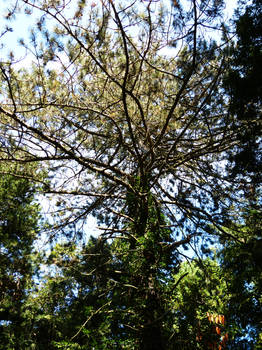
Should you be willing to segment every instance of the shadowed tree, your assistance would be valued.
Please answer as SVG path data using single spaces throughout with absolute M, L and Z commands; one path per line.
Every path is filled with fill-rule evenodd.
M 230 98 L 229 111 L 234 117 L 234 124 L 231 126 L 237 129 L 241 142 L 240 146 L 232 150 L 231 157 L 235 165 L 232 172 L 232 176 L 241 175 L 249 175 L 257 183 L 261 183 L 261 137 L 262 133 L 261 120 L 261 107 L 262 85 L 261 86 L 262 72 L 261 64 L 262 56 L 262 17 L 261 2 L 254 0 L 247 7 L 245 2 L 241 2 L 235 19 L 236 41 L 230 48 L 229 67 L 226 72 L 224 81 L 227 92 Z
M 32 172 L 37 171 L 35 165 L 25 166 L 16 164 L 10 164 L 2 163 L 0 167 L 0 201 L 1 205 L 0 212 L 0 339 L 0 349 L 24 349 L 30 345 L 31 331 L 32 333 L 30 322 L 27 322 L 27 307 L 26 302 L 29 292 L 33 285 L 33 276 L 35 272 L 37 258 L 33 251 L 33 242 L 37 236 L 39 215 L 39 206 L 34 202 L 34 198 L 36 190 L 35 186 L 29 179 Z

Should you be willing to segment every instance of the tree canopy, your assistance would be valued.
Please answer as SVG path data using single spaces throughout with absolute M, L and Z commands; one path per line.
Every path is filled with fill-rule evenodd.
M 3 44 L 19 17 L 33 19 L 30 35 L 19 38 L 19 51 L 13 50 L 0 61 L 1 82 L 0 117 L 0 160 L 6 164 L 33 167 L 26 181 L 42 183 L 39 195 L 49 204 L 48 214 L 51 226 L 47 234 L 52 244 L 42 255 L 42 264 L 47 271 L 27 301 L 32 309 L 30 324 L 35 329 L 30 348 L 107 349 L 221 349 L 231 344 L 251 327 L 258 345 L 261 328 L 258 324 L 261 281 L 261 272 L 258 267 L 261 232 L 254 228 L 261 215 L 259 182 L 261 127 L 261 80 L 253 84 L 254 76 L 262 74 L 259 62 L 261 55 L 261 13 L 258 0 L 238 11 L 235 30 L 229 30 L 223 18 L 224 1 L 125 1 L 101 0 L 96 2 L 51 0 L 18 0 L 8 4 L 7 24 L 0 37 Z M 243 316 L 245 307 L 236 308 L 236 289 L 240 284 L 246 294 L 258 317 L 237 323 L 237 318 Z M 96 217 L 101 234 L 98 238 L 87 239 L 86 224 L 90 214 Z M 249 270 L 244 266 L 239 275 L 235 264 L 244 256 L 254 267 L 248 280 Z M 32 241 L 21 243 L 24 249 L 31 249 Z M 35 164 L 47 175 L 40 177 Z M 35 226 L 25 214 L 26 225 Z M 247 22 L 250 31 L 243 30 Z M 30 193 L 29 182 L 25 192 Z M 20 52 L 26 53 L 23 61 Z

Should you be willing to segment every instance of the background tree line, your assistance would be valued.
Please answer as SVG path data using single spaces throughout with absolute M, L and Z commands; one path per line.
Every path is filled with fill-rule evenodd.
M 0 36 L 3 44 L 17 17 L 25 14 L 36 20 L 29 37 L 21 38 L 20 44 L 31 59 L 31 68 L 22 68 L 14 51 L 1 61 L 1 127 L 0 131 L 1 189 L 0 233 L 1 237 L 1 299 L 0 304 L 2 349 L 235 349 L 261 349 L 261 343 L 261 174 L 261 3 L 255 0 L 249 5 L 239 3 L 234 25 L 223 21 L 223 1 L 193 0 L 182 2 L 147 1 L 121 2 L 107 0 L 91 3 L 84 1 L 36 1 L 18 0 L 8 8 L 6 19 L 9 23 Z M 100 237 L 87 239 L 85 226 L 89 213 L 97 217 L 101 232 Z M 50 203 L 49 222 L 44 222 L 36 200 L 39 195 Z M 48 235 L 49 244 L 41 253 L 37 253 L 35 243 Z

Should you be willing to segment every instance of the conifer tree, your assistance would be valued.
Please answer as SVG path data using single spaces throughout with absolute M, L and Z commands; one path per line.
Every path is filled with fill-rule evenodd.
M 1 205 L 0 210 L 0 279 L 0 348 L 5 350 L 22 349 L 29 349 L 32 330 L 30 322 L 28 322 L 28 316 L 30 312 L 27 307 L 27 298 L 33 286 L 33 279 L 36 272 L 37 263 L 36 265 L 37 258 L 33 250 L 33 244 L 38 234 L 39 207 L 34 200 L 36 189 L 30 178 L 32 172 L 36 171 L 36 166 L 26 166 L 18 164 L 8 164 L 2 163 L 0 169 L 0 201 Z
M 226 171 L 227 151 L 241 147 L 239 135 L 243 124 L 235 123 L 235 115 L 228 112 L 228 103 L 222 83 L 227 65 L 227 53 L 223 50 L 228 37 L 218 45 L 210 38 L 210 31 L 226 31 L 220 21 L 224 1 L 198 0 L 168 2 L 146 1 L 123 2 L 107 0 L 92 3 L 81 0 L 67 3 L 61 0 L 18 0 L 8 14 L 8 18 L 23 12 L 38 19 L 29 39 L 21 38 L 20 43 L 26 52 L 31 52 L 31 69 L 17 68 L 14 53 L 0 63 L 2 96 L 0 108 L 3 139 L 12 138 L 17 154 L 1 148 L 0 153 L 1 160 L 22 163 L 40 163 L 49 172 L 44 191 L 52 204 L 56 198 L 53 230 L 62 233 L 68 241 L 83 238 L 85 223 L 90 213 L 97 217 L 101 230 L 100 245 L 110 243 L 111 251 L 110 264 L 119 264 L 119 277 L 112 278 L 110 271 L 101 289 L 109 288 L 110 307 L 95 304 L 96 310 L 90 309 L 90 316 L 100 314 L 101 307 L 106 309 L 110 316 L 115 313 L 118 317 L 113 320 L 112 345 L 119 340 L 118 336 L 131 338 L 133 348 L 156 350 L 172 348 L 170 341 L 171 310 L 168 302 L 167 281 L 173 279 L 173 271 L 178 271 L 185 249 L 191 248 L 198 254 L 205 250 L 211 238 L 221 237 L 238 241 L 237 223 L 233 224 L 234 214 L 231 209 L 241 203 L 240 180 L 232 181 Z M 50 337 L 57 339 L 55 317 L 57 310 L 53 303 L 47 318 L 51 323 Z M 89 329 L 82 325 L 76 333 L 79 337 Z M 182 277 L 173 284 L 174 288 L 182 281 Z M 94 340 L 87 339 L 86 347 Z

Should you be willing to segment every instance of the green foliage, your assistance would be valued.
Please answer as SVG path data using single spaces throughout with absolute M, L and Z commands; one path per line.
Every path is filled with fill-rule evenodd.
M 34 198 L 36 189 L 30 178 L 31 172 L 36 171 L 36 167 L 13 164 L 1 164 L 0 191 L 0 201 L 1 205 L 0 212 L 0 282 L 1 287 L 0 300 L 0 324 L 1 332 L 0 339 L 0 349 L 17 349 L 18 343 L 23 349 L 30 345 L 31 330 L 27 320 L 27 308 L 26 301 L 29 293 L 32 287 L 34 273 L 37 266 L 37 258 L 33 252 L 33 241 L 37 237 L 39 216 L 39 206 L 34 202 Z
M 58 349 L 66 346 L 70 349 L 84 349 L 93 347 L 99 349 L 115 349 L 116 345 L 131 349 L 132 339 L 123 333 L 121 329 L 121 323 L 125 317 L 123 313 L 123 302 L 117 286 L 118 272 L 117 268 L 119 264 L 113 260 L 108 244 L 101 245 L 101 241 L 91 238 L 85 247 L 80 249 L 72 245 L 58 245 L 53 249 L 46 262 L 51 267 L 37 291 L 31 297 L 31 302 L 34 306 L 33 322 L 36 335 L 36 343 L 39 349 Z
M 252 3 L 239 10 L 238 15 L 235 21 L 237 40 L 236 45 L 231 48 L 229 60 L 229 68 L 226 72 L 225 83 L 226 90 L 230 97 L 230 106 L 229 110 L 235 117 L 235 127 L 239 129 L 238 135 L 241 141 L 238 151 L 233 153 L 231 159 L 235 161 L 235 166 L 233 170 L 233 175 L 240 174 L 251 174 L 256 181 L 260 183 L 261 177 L 261 152 L 260 145 L 262 130 L 261 120 L 262 72 L 261 64 L 262 56 L 262 19 L 261 5 L 260 1 L 254 0 Z
M 21 38 L 20 45 L 32 56 L 30 69 L 20 67 L 13 52 L 0 63 L 1 98 L 0 161 L 19 164 L 4 170 L 7 174 L 1 179 L 0 197 L 4 204 L 0 211 L 1 258 L 3 263 L 0 269 L 4 282 L 2 311 L 5 342 L 9 348 L 63 349 L 119 349 L 140 350 L 205 349 L 218 338 L 206 313 L 226 316 L 228 323 L 223 331 L 231 334 L 231 344 L 238 346 L 244 329 L 251 325 L 258 345 L 259 339 L 260 274 L 256 269 L 260 258 L 259 209 L 255 204 L 259 176 L 257 158 L 259 134 L 260 82 L 253 84 L 252 79 L 260 74 L 260 9 L 256 1 L 241 16 L 236 29 L 238 35 L 237 50 L 227 46 L 227 32 L 220 46 L 211 40 L 207 29 L 220 30 L 223 1 L 136 1 L 132 2 L 104 0 L 97 4 L 89 1 L 17 0 L 7 16 L 7 20 L 20 16 L 22 11 L 36 20 L 29 38 Z M 43 183 L 43 191 L 49 200 L 53 224 L 50 245 L 41 260 L 41 273 L 35 275 L 32 247 L 37 232 L 38 208 L 33 202 L 35 178 Z M 208 246 L 218 239 L 223 248 L 220 267 L 216 260 L 199 258 L 187 264 L 184 259 L 210 251 Z M 90 213 L 98 218 L 102 234 L 98 239 L 92 238 L 85 244 L 86 222 Z M 41 162 L 49 177 L 39 179 L 35 164 Z M 244 208 L 243 193 L 249 204 L 245 225 L 239 212 Z M 252 153 L 251 161 L 240 163 L 235 156 L 235 150 L 238 156 Z M 256 316 L 247 319 L 243 316 L 250 305 Z M 239 299 L 236 292 L 239 284 L 243 290 Z M 25 174 L 23 164 L 30 164 Z
M 174 276 L 176 279 L 183 278 L 176 288 L 171 291 L 172 295 L 171 303 L 173 312 L 173 317 L 174 321 L 173 328 L 172 340 L 177 349 L 206 349 L 208 343 L 217 340 L 218 342 L 218 336 L 213 332 L 214 324 L 208 321 L 207 313 L 214 315 L 224 315 L 227 320 L 228 313 L 228 304 L 231 298 L 228 288 L 226 279 L 217 261 L 208 259 L 201 261 L 194 260 L 191 262 L 183 262 L 178 274 Z M 222 334 L 226 332 L 227 328 L 223 327 Z M 201 341 L 199 340 L 201 334 Z
M 262 301 L 261 294 L 262 286 L 261 251 L 262 244 L 261 235 L 261 210 L 255 210 L 248 207 L 244 213 L 244 222 L 242 227 L 239 227 L 239 242 L 231 241 L 224 242 L 223 247 L 220 252 L 221 264 L 225 278 L 226 278 L 229 292 L 232 296 L 228 304 L 229 313 L 229 317 L 228 321 L 231 326 L 231 343 L 232 348 L 237 346 L 241 349 L 248 349 L 259 348 L 259 344 L 262 331 L 261 320 Z

